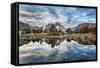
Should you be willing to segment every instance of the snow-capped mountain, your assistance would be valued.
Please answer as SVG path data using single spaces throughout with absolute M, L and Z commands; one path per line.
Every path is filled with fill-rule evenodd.
M 57 28 L 63 31 L 67 31 L 66 30 L 67 27 L 65 27 L 61 24 L 57 22 L 55 23 L 56 27 Z
M 47 24 L 45 29 L 50 30 L 51 29 L 59 31 L 60 30 L 64 32 L 66 31 L 66 28 L 62 25 L 59 23 L 57 22 L 53 24 Z
M 27 24 L 23 22 L 19 22 L 19 25 L 21 29 L 30 29 L 28 28 L 32 29 L 31 28 L 35 30 L 37 30 L 41 29 L 42 31 L 47 30 L 49 31 L 51 28 L 51 30 L 55 30 L 59 31 L 60 30 L 64 32 L 66 31 L 66 27 L 65 27 L 60 23 L 58 22 L 45 24 L 41 24 L 41 26 L 36 26 L 36 24 L 33 25 Z M 38 23 L 38 22 L 37 21 L 37 23 Z

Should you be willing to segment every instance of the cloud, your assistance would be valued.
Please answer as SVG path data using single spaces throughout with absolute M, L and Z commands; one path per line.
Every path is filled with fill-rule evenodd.
M 56 17 L 52 14 L 48 12 L 39 12 L 35 13 L 25 12 L 24 11 L 20 12 L 19 16 L 20 14 L 19 20 L 25 23 L 27 23 L 31 26 L 36 26 L 41 27 L 50 23 L 56 23 L 56 22 L 60 23 L 66 28 L 70 27 L 70 25 L 66 23 L 67 21 L 67 17 L 63 15 L 59 14 L 58 13 L 58 17 Z M 22 14 L 22 12 L 23 12 L 23 13 Z M 23 15 L 24 15 L 24 16 L 23 17 Z
M 81 8 L 77 7 L 79 8 L 71 7 L 63 7 L 49 6 L 44 6 L 30 5 L 32 6 L 28 5 L 20 5 L 19 8 L 20 9 L 19 12 L 20 20 L 26 23 L 30 23 L 28 24 L 33 25 L 41 26 L 49 23 L 62 22 L 60 23 L 66 27 L 71 26 L 76 26 L 81 23 L 87 22 L 88 23 L 96 23 L 96 16 L 95 18 L 96 14 L 96 10 L 91 8 Z
M 71 16 L 70 20 L 71 18 L 70 22 L 71 24 L 77 26 L 78 24 L 85 23 L 96 23 L 96 14 L 94 12 L 96 11 L 93 11 L 93 9 L 89 9 L 87 10 L 86 8 L 86 11 L 82 11 L 83 9 L 81 7 L 81 10 L 78 9 L 74 11 L 74 14 L 73 12 Z M 84 10 L 85 10 L 85 9 L 84 8 Z M 95 10 L 96 9 L 94 9 L 94 10 Z M 93 14 L 90 14 L 91 13 Z

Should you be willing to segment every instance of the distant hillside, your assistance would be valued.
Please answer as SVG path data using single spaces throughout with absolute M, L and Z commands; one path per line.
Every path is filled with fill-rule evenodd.
M 79 32 L 83 32 L 81 33 L 88 32 L 96 32 L 96 24 L 94 23 L 85 23 L 78 25 L 77 30 Z
M 19 22 L 19 30 L 21 30 L 30 29 L 31 27 L 27 24 L 20 21 Z
M 55 23 L 49 23 L 40 27 L 39 26 L 35 26 L 34 24 L 34 26 L 30 26 L 29 24 L 24 23 L 20 21 L 19 22 L 19 30 L 26 30 L 31 29 L 35 32 L 57 32 L 55 31 L 60 32 L 58 31 L 63 32 L 67 31 L 66 30 L 66 28 L 64 26 L 57 22 Z M 37 23 L 38 23 L 38 22 L 37 21 Z
M 69 32 L 73 32 L 84 33 L 92 32 L 96 32 L 96 24 L 94 23 L 81 23 L 83 24 L 79 24 L 77 27 L 69 28 L 65 31 Z

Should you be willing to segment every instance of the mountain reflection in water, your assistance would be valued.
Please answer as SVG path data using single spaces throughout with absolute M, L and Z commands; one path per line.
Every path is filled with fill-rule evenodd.
M 66 39 L 58 39 L 60 40 L 56 39 L 55 40 L 53 39 L 44 39 L 40 40 L 36 40 L 38 41 L 32 40 L 34 41 L 29 41 L 29 42 L 25 44 L 25 43 L 19 47 L 19 62 L 20 64 L 31 63 L 37 63 L 52 62 L 61 62 L 66 61 L 64 62 L 71 61 L 86 60 L 95 60 L 96 58 L 96 46 L 94 45 L 88 45 L 80 44 L 77 42 L 73 40 L 72 39 L 69 43 Z

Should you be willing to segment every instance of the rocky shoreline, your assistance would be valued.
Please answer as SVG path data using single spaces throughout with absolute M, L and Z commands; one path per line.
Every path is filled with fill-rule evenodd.
M 21 43 L 24 44 L 25 44 L 29 42 L 29 40 L 33 40 L 33 42 L 36 41 L 43 40 L 44 37 L 46 40 L 46 42 L 50 43 L 54 43 L 58 40 L 60 40 L 60 41 L 64 39 L 65 39 L 69 42 L 72 40 L 74 40 L 81 44 L 88 45 L 96 45 L 96 35 L 92 33 L 87 33 L 85 34 L 69 34 L 59 35 L 55 35 L 41 34 L 27 35 L 20 36 L 21 41 L 22 40 L 26 40 L 28 41 Z M 59 43 L 60 43 L 60 42 L 59 41 Z
M 96 45 L 96 35 L 94 34 L 73 34 L 71 35 L 66 35 L 67 42 L 68 41 L 74 40 L 81 44 L 90 45 Z

